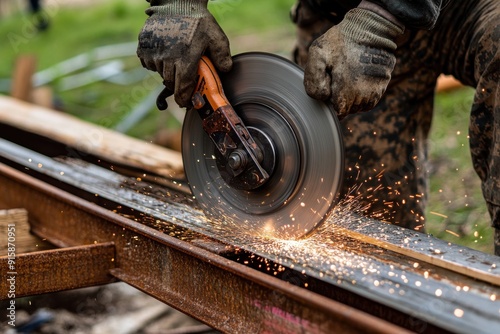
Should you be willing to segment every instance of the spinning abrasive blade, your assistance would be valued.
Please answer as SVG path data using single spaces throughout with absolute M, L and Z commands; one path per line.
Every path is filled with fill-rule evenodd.
M 195 109 L 187 112 L 184 122 L 182 136 L 182 150 L 185 172 L 192 191 L 199 204 L 206 214 L 218 220 L 230 220 L 247 230 L 251 229 L 257 234 L 289 239 L 302 237 L 309 234 L 322 223 L 335 204 L 341 187 L 344 165 L 343 144 L 339 122 L 330 106 L 312 99 L 306 94 L 303 84 L 303 71 L 293 63 L 279 56 L 261 53 L 246 53 L 234 57 L 234 66 L 231 73 L 220 75 L 225 94 L 233 107 L 263 151 L 264 157 L 261 165 L 270 175 L 270 179 L 263 185 L 253 190 L 242 190 L 229 186 L 224 177 L 224 168 L 219 161 L 215 147 L 203 129 L 200 117 Z

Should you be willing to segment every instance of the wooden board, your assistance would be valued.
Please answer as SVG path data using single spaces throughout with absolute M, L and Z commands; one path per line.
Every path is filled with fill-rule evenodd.
M 92 154 L 112 162 L 142 169 L 169 178 L 183 178 L 183 167 L 181 153 L 139 140 L 81 120 L 70 115 L 20 101 L 16 99 L 0 95 L 0 122 L 30 132 L 44 136 L 87 153 Z
M 22 56 L 17 59 L 14 70 L 12 83 L 11 94 L 14 98 L 28 102 L 32 100 L 33 84 L 33 76 L 36 70 L 36 57 L 29 55 L 25 55 L 27 56 Z
M 5 239 L 0 242 L 0 256 L 7 256 L 8 252 L 9 243 L 15 247 L 15 254 L 19 254 L 49 249 L 54 247 L 49 243 L 30 233 L 30 226 L 28 220 L 28 212 L 24 209 L 19 208 L 6 210 L 7 209 L 2 210 L 0 205 L 0 236 Z
M 453 90 L 459 88 L 463 86 L 463 84 L 451 75 L 442 75 L 438 78 L 436 90 L 439 94 L 439 92 L 444 92 Z

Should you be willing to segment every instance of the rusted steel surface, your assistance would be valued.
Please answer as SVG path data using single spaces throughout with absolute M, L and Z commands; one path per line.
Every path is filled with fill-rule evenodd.
M 7 278 L 0 281 L 0 299 L 10 299 L 10 290 L 14 293 L 16 298 L 85 287 L 106 284 L 115 281 L 109 272 L 114 266 L 115 251 L 112 243 L 99 244 L 19 254 L 14 257 L 8 256 L 0 256 L 0 267 L 7 269 L 5 273 Z
M 442 328 L 457 332 L 490 332 L 500 325 L 499 287 L 475 280 L 475 271 L 469 272 L 470 276 L 424 262 L 408 255 L 395 253 L 383 243 L 392 243 L 402 246 L 407 242 L 415 243 L 419 238 L 420 251 L 451 262 L 462 260 L 494 280 L 498 277 L 498 258 L 470 250 L 449 247 L 445 250 L 439 240 L 388 225 L 360 219 L 348 223 L 339 221 L 325 252 L 310 257 L 311 250 L 304 249 L 304 256 L 297 258 L 297 245 L 283 243 L 281 248 L 272 250 L 259 248 L 254 244 L 245 244 L 245 249 L 292 270 L 287 270 L 281 277 L 314 291 L 323 295 L 329 301 L 337 300 L 418 332 L 442 332 Z M 87 195 L 78 194 L 108 209 L 103 212 L 127 206 L 132 209 L 135 219 L 144 224 L 133 224 L 135 231 L 141 233 L 145 239 L 133 234 L 127 234 L 137 252 L 146 244 L 141 243 L 152 237 L 165 237 L 167 232 L 188 241 L 203 239 L 203 235 L 215 236 L 207 222 L 189 199 L 173 201 L 163 195 L 168 190 L 128 177 L 124 177 L 100 167 L 72 159 L 54 160 L 31 151 L 8 153 L 7 147 L 2 147 L 0 154 L 16 161 L 25 171 L 36 174 L 37 178 L 54 178 L 59 186 L 84 189 Z M 149 257 L 135 264 L 131 257 L 126 257 L 125 269 L 120 265 L 112 271 L 116 276 L 124 279 L 153 295 L 165 293 L 164 298 L 174 300 L 204 314 L 203 308 L 210 304 L 192 305 L 182 299 L 192 297 L 191 291 L 199 291 L 192 286 L 181 294 L 141 288 L 141 282 L 148 282 L 147 287 L 157 284 L 157 279 L 166 275 L 163 270 L 153 271 L 144 261 L 158 261 L 160 267 L 184 270 L 183 262 L 200 269 L 204 266 L 190 262 L 188 258 L 172 264 L 164 258 L 173 259 L 171 250 L 163 255 L 163 262 L 150 255 L 164 251 L 154 248 L 144 251 Z M 105 225 L 88 229 L 90 234 L 80 235 L 83 225 L 67 225 L 66 220 L 63 225 L 35 224 L 35 230 L 52 240 L 60 240 L 60 245 L 64 246 L 66 238 L 74 242 L 80 238 L 102 242 L 110 239 L 92 239 L 92 235 L 101 235 Z M 223 258 L 218 258 L 225 266 L 215 284 L 222 284 L 224 276 L 234 271 L 238 264 Z M 218 235 L 233 245 L 242 246 L 242 241 L 234 235 Z M 47 206 L 32 208 L 41 215 L 51 209 Z M 91 209 L 87 208 L 74 215 L 86 221 L 84 213 Z M 185 227 L 185 231 L 169 230 L 172 225 Z M 277 294 L 273 287 L 266 291 L 272 299 Z M 188 243 L 187 250 L 199 250 L 195 243 Z M 310 291 L 287 285 L 291 289 L 297 289 L 299 295 Z M 456 258 L 446 256 L 446 251 L 456 251 Z M 243 292 L 236 298 L 239 303 L 247 297 Z M 245 267 L 252 279 L 255 271 Z M 193 275 L 202 272 L 187 270 L 186 274 Z M 40 203 L 49 200 L 47 196 L 40 196 Z M 209 257 L 202 261 L 217 263 Z M 266 275 L 265 282 L 276 278 Z M 365 238 L 357 238 L 360 233 L 365 233 Z M 69 210 L 57 208 L 66 214 Z M 145 226 L 149 222 L 153 229 Z M 312 242 L 326 242 L 320 239 Z M 116 233 L 107 231 L 105 235 Z M 148 272 L 155 274 L 147 277 Z M 185 232 L 191 230 L 199 232 Z
M 381 247 L 383 242 L 371 242 L 377 238 L 385 237 L 399 243 L 418 240 L 422 252 L 442 247 L 442 241 L 420 234 L 416 237 L 414 232 L 389 225 L 361 219 L 350 220 L 352 231 L 347 231 L 348 224 L 339 220 L 335 222 L 334 233 L 326 237 L 330 239 L 328 245 L 319 250 L 315 243 L 321 244 L 326 241 L 320 238 L 309 243 L 310 249 L 298 249 L 301 244 L 282 243 L 273 249 L 259 248 L 259 244 L 245 243 L 234 233 L 227 235 L 227 231 L 213 230 L 201 213 L 192 207 L 193 202 L 173 201 L 161 194 L 166 190 L 132 178 L 119 175 L 109 170 L 75 159 L 53 160 L 31 151 L 27 153 L 12 153 L 10 157 L 41 177 L 45 175 L 90 193 L 89 199 L 113 210 L 119 204 L 130 208 L 144 218 L 143 222 L 152 221 L 155 228 L 188 240 L 200 237 L 191 235 L 187 231 L 196 231 L 201 234 L 224 240 L 229 244 L 242 247 L 266 259 L 271 260 L 297 272 L 306 274 L 309 280 L 329 285 L 322 294 L 408 328 L 429 328 L 433 325 L 455 331 L 468 331 L 481 325 L 485 332 L 500 325 L 499 313 L 500 291 L 497 286 L 476 281 L 474 275 L 468 277 L 438 266 Z M 471 266 L 492 277 L 493 281 L 498 278 L 498 258 L 466 249 L 457 249 L 451 244 L 447 249 L 458 251 L 457 259 L 467 259 Z M 358 299 L 372 301 L 367 306 L 350 297 L 338 297 L 339 289 L 358 295 Z M 356 223 L 362 226 L 371 226 L 371 230 L 365 230 L 365 239 L 356 238 Z M 186 232 L 168 232 L 172 222 L 177 226 L 184 226 Z M 313 284 L 299 277 L 294 277 L 303 285 L 308 284 L 311 290 Z M 8 155 L 7 147 L 2 147 L 2 155 Z M 401 311 L 400 317 L 394 316 L 394 310 Z M 446 251 L 443 247 L 442 254 L 434 254 L 442 258 Z M 321 254 L 310 254 L 314 251 L 321 251 Z M 475 261 L 468 259 L 472 253 Z
M 96 243 L 113 242 L 116 250 L 115 267 L 110 273 L 120 279 L 223 332 L 238 333 L 293 333 L 298 332 L 321 333 L 404 333 L 404 329 L 332 300 L 201 249 L 187 242 L 173 238 L 152 228 L 125 218 L 5 166 L 0 164 L 0 181 L 6 190 L 0 196 L 0 207 L 23 206 L 31 213 L 33 232 L 62 247 Z
M 380 222 L 360 217 L 358 220 L 347 220 L 339 222 L 338 227 L 343 234 L 364 242 L 379 246 L 384 249 L 391 250 L 427 263 L 434 264 L 440 267 L 499 286 L 500 286 L 500 258 L 478 251 L 465 247 L 461 247 L 435 238 L 430 235 L 420 233 L 396 226 L 387 224 L 381 224 Z

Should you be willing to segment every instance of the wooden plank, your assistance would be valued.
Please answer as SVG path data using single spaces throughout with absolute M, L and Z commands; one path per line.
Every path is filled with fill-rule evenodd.
M 24 101 L 31 101 L 32 97 L 33 83 L 33 76 L 35 72 L 36 68 L 36 58 L 30 55 L 26 55 L 18 58 L 15 65 L 13 76 L 11 92 L 11 96 L 16 99 Z
M 53 108 L 53 92 L 50 86 L 43 86 L 42 87 L 38 87 L 33 90 L 32 98 L 32 102 L 37 105 L 47 108 Z
M 439 92 L 444 92 L 453 90 L 458 88 L 463 87 L 463 84 L 451 75 L 442 75 L 438 78 L 436 90 L 439 94 Z
M 8 244 L 9 232 L 11 232 L 11 240 L 15 241 L 15 246 L 18 253 L 24 253 L 43 250 L 53 248 L 51 244 L 30 233 L 30 226 L 28 220 L 28 212 L 24 209 L 12 209 L 8 210 L 0 210 L 0 234 L 5 240 L 0 241 L 0 256 L 8 255 Z
M 183 167 L 181 153 L 139 140 L 81 120 L 70 115 L 19 101 L 12 98 L 0 96 L 0 122 L 13 126 L 20 129 L 50 138 L 86 153 L 92 154 L 112 162 L 142 169 L 169 178 L 183 178 Z

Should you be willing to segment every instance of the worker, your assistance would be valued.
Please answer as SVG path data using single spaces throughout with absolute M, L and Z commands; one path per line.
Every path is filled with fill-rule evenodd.
M 42 8 L 42 4 L 41 0 L 28 0 L 30 11 L 34 18 L 35 21 L 36 19 L 35 25 L 38 31 L 44 31 L 48 29 L 49 25 L 49 20 L 46 14 L 43 10 Z
M 341 121 L 345 138 L 346 172 L 343 194 L 367 204 L 365 215 L 408 228 L 423 231 L 425 224 L 424 212 L 427 199 L 427 141 L 432 118 L 434 93 L 438 76 L 442 73 L 453 75 L 463 83 L 476 89 L 470 117 L 470 149 L 474 167 L 482 182 L 482 189 L 495 230 L 496 252 L 500 256 L 500 56 L 498 49 L 500 37 L 500 2 L 496 0 L 463 0 L 459 1 L 433 0 L 299 0 L 292 10 L 292 18 L 298 28 L 297 44 L 293 54 L 296 62 L 305 69 L 304 82 L 306 92 L 313 98 L 331 102 Z M 139 36 L 138 55 L 144 67 L 159 73 L 181 107 L 191 107 L 191 95 L 194 89 L 198 61 L 205 53 L 220 72 L 230 71 L 232 64 L 228 39 L 207 8 L 207 0 L 149 0 L 151 5 L 146 12 L 149 16 Z

